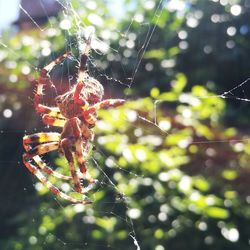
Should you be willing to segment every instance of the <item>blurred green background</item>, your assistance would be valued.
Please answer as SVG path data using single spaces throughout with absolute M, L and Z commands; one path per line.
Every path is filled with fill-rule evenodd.
M 8 250 L 101 249 L 138 249 L 136 243 L 141 249 L 170 250 L 195 249 L 219 250 L 250 249 L 250 184 L 249 99 L 249 82 L 243 83 L 250 75 L 250 0 L 202 0 L 184 1 L 180 0 L 160 1 L 124 0 L 115 5 L 115 1 L 57 1 L 58 13 L 49 14 L 47 3 L 43 2 L 40 9 L 43 16 L 32 15 L 32 8 L 28 9 L 29 17 L 22 11 L 16 26 L 2 31 L 0 39 L 0 192 L 1 196 L 0 217 L 0 249 Z M 55 197 L 32 176 L 22 164 L 22 138 L 24 134 L 56 130 L 43 125 L 40 117 L 33 109 L 34 79 L 38 78 L 39 70 L 67 50 L 73 51 L 73 56 L 51 71 L 51 78 L 60 93 L 75 83 L 79 40 L 88 26 L 93 26 L 97 37 L 89 61 L 89 73 L 105 85 L 105 98 L 124 97 L 127 101 L 123 107 L 98 111 L 99 122 L 95 128 L 95 147 L 88 161 L 90 173 L 102 183 L 96 190 L 88 195 L 95 202 L 91 205 L 73 205 Z M 52 152 L 43 159 L 51 166 L 61 172 L 66 173 L 68 169 L 65 159 Z M 53 104 L 54 92 L 48 88 L 42 101 L 46 104 Z M 56 186 L 66 189 L 71 186 L 49 177 Z

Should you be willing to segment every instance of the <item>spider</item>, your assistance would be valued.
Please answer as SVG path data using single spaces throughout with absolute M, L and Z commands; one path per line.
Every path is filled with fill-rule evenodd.
M 44 85 L 48 84 L 52 84 L 49 74 L 52 69 L 58 64 L 71 55 L 71 53 L 67 52 L 41 69 L 39 78 L 35 81 L 37 85 L 34 98 L 34 105 L 36 112 L 43 114 L 42 118 L 43 124 L 62 128 L 62 133 L 52 132 L 42 132 L 23 136 L 23 145 L 26 152 L 23 155 L 23 162 L 27 169 L 38 178 L 40 182 L 50 190 L 55 195 L 72 203 L 90 204 L 92 201 L 72 197 L 55 186 L 48 180 L 47 175 L 51 175 L 55 177 L 63 180 L 72 182 L 76 192 L 84 195 L 94 188 L 98 181 L 92 178 L 87 169 L 86 157 L 89 153 L 92 147 L 94 136 L 92 129 L 95 125 L 97 118 L 96 111 L 103 108 L 116 107 L 123 104 L 126 101 L 122 99 L 110 99 L 102 100 L 104 93 L 103 86 L 95 79 L 88 74 L 87 67 L 88 58 L 91 48 L 91 38 L 86 39 L 85 48 L 79 57 L 79 69 L 76 84 L 67 92 L 55 98 L 55 107 L 50 107 L 42 104 L 41 99 Z M 50 152 L 56 150 L 64 155 L 69 165 L 70 175 L 64 175 L 49 167 L 42 159 L 40 155 Z M 76 162 L 78 166 L 78 170 L 76 167 Z

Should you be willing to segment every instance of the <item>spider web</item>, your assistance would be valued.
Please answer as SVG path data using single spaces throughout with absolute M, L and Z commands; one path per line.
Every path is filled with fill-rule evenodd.
M 93 36 L 93 52 L 90 56 L 89 60 L 90 64 L 90 75 L 96 77 L 103 77 L 107 80 L 107 85 L 113 85 L 120 90 L 124 87 L 132 88 L 136 82 L 136 76 L 141 64 L 144 55 L 152 39 L 159 20 L 162 14 L 164 4 L 163 0 L 159 1 L 159 4 L 155 8 L 153 17 L 155 25 L 148 25 L 148 30 L 139 50 L 137 55 L 137 59 L 133 68 L 132 75 L 127 76 L 126 70 L 121 61 L 121 66 L 124 70 L 124 81 L 118 79 L 105 73 L 105 70 L 100 70 L 93 55 L 104 56 L 107 50 L 111 50 L 117 57 L 121 56 L 119 48 L 113 48 L 104 41 L 95 36 L 93 27 L 86 24 L 82 21 L 77 12 L 70 1 L 60 1 L 58 0 L 66 20 L 70 17 L 74 17 L 74 29 L 64 29 L 65 44 L 67 44 L 65 51 L 71 51 L 73 55 L 63 63 L 67 73 L 69 87 L 72 86 L 74 77 L 72 73 L 68 73 L 70 70 L 70 64 L 78 64 L 78 55 L 79 51 L 85 42 L 85 40 L 91 33 Z M 90 215 L 84 217 L 83 221 L 83 225 L 91 225 L 96 217 L 103 217 L 107 216 L 114 217 L 122 224 L 125 230 L 129 232 L 128 236 L 131 240 L 131 244 L 128 248 L 140 250 L 140 241 L 137 237 L 137 233 L 135 229 L 136 220 L 133 220 L 133 216 L 130 216 L 131 212 L 135 210 L 131 201 L 132 197 L 125 196 L 112 177 L 103 170 L 103 166 L 98 160 L 98 156 L 103 156 L 111 161 L 114 166 L 114 172 L 118 172 L 134 179 L 143 180 L 144 176 L 136 174 L 132 171 L 123 168 L 98 147 L 90 158 L 91 163 L 100 173 L 99 177 L 100 185 L 98 192 L 102 189 L 110 189 L 114 195 L 114 199 L 104 208 L 98 208 L 93 204 L 92 208 L 84 208 L 80 205 L 76 205 L 74 209 L 79 213 L 86 212 Z M 115 249 L 115 246 L 109 245 L 96 245 L 92 242 L 88 242 L 87 236 L 83 241 L 78 242 L 68 241 L 55 235 L 50 233 L 49 237 L 55 237 L 57 241 L 61 243 L 63 249 L 88 249 L 89 247 L 102 248 L 111 248 Z M 244 86 L 249 83 L 250 79 L 247 79 L 235 87 L 219 95 L 213 96 L 207 96 L 197 97 L 201 99 L 218 97 L 224 99 L 232 99 L 249 103 L 250 99 L 238 95 L 239 89 L 244 95 Z M 155 100 L 154 105 L 154 117 L 151 119 L 138 114 L 138 119 L 149 126 L 153 126 L 167 135 L 168 133 L 161 128 L 157 119 L 158 106 L 165 101 L 159 100 Z M 25 9 L 20 4 L 20 9 L 26 14 L 37 28 L 42 32 L 46 32 L 55 26 L 52 22 L 48 22 L 48 27 L 41 27 Z M 222 140 L 214 141 L 194 141 L 193 144 L 216 143 L 229 143 L 233 141 L 229 140 Z M 54 196 L 57 206 L 63 210 L 66 215 L 68 207 Z M 127 30 L 124 34 L 117 32 L 118 36 L 127 37 L 130 31 L 130 27 L 135 20 L 133 19 Z M 38 191 L 40 187 L 35 178 L 32 187 L 25 187 L 24 193 L 35 186 Z M 0 134 L 5 135 L 11 133 L 23 133 L 23 131 L 6 131 L 2 130 Z M 8 49 L 12 53 L 17 53 L 0 41 L 0 44 Z M 26 135 L 36 132 L 40 132 L 36 129 L 33 131 L 25 131 Z M 42 214 L 46 214 L 47 210 L 41 208 L 40 211 Z M 52 51 L 51 56 L 51 60 L 55 60 L 55 56 Z M 38 72 L 38 68 L 32 65 L 28 65 Z M 57 94 L 52 92 L 49 94 L 53 97 Z M 22 145 L 18 150 L 22 155 Z M 75 40 L 71 37 L 74 35 L 78 38 Z M 126 210 L 118 213 L 123 207 Z M 46 128 L 45 131 L 51 131 L 50 128 Z M 22 162 L 17 164 L 22 168 Z M 7 163 L 1 160 L 2 165 Z M 127 99 L 126 94 L 122 98 Z M 233 142 L 240 142 L 241 140 L 236 140 Z M 88 233 L 91 234 L 91 228 Z M 33 218 L 34 222 L 37 219 Z M 59 74 L 63 74 L 61 71 Z M 249 140 L 248 138 L 243 140 Z M 46 242 L 43 244 L 46 246 Z
M 136 237 L 136 233 L 134 229 L 134 225 L 132 219 L 126 214 L 131 208 L 127 198 L 121 193 L 116 185 L 105 172 L 99 162 L 95 160 L 95 156 L 92 156 L 90 160 L 92 161 L 94 166 L 100 171 L 102 177 L 99 179 L 100 183 L 100 187 L 97 191 L 104 188 L 109 188 L 115 193 L 115 197 L 114 201 L 111 201 L 109 207 L 103 210 L 101 209 L 98 211 L 93 205 L 93 209 L 89 208 L 87 210 L 95 210 L 96 215 L 101 217 L 106 216 L 113 216 L 123 222 L 124 226 L 129 232 L 129 236 L 131 239 L 131 245 L 135 245 L 135 249 L 140 249 L 140 247 Z M 82 22 L 77 12 L 73 7 L 70 1 L 57 1 L 62 8 L 63 14 L 65 18 L 64 20 L 68 20 L 68 17 L 74 17 L 75 27 L 72 31 L 65 29 L 65 42 L 67 45 L 66 51 L 71 51 L 73 55 L 69 58 L 71 62 L 67 62 L 66 66 L 68 73 L 68 81 L 69 89 L 72 85 L 73 75 L 69 73 L 69 64 L 72 62 L 78 64 L 78 56 L 74 54 L 76 52 L 75 48 L 78 48 L 78 53 L 82 53 L 80 48 L 84 47 L 86 37 L 92 36 L 92 44 L 96 44 L 100 48 L 107 47 L 106 43 L 94 36 L 93 26 L 89 26 L 89 27 Z M 113 245 L 96 245 L 92 242 L 85 241 L 79 242 L 68 242 L 56 235 L 51 234 L 51 236 L 56 238 L 63 246 L 72 248 L 77 247 L 77 249 L 88 249 L 88 247 L 100 248 L 113 248 Z M 95 59 L 90 55 L 89 61 L 98 75 L 103 76 L 108 80 L 126 86 L 127 84 L 122 82 L 96 70 Z M 41 32 L 44 32 L 53 27 L 49 22 L 49 28 L 42 28 L 20 4 L 20 9 L 24 12 Z M 116 206 L 121 206 L 125 207 L 125 211 L 122 215 L 116 214 Z M 66 209 L 57 197 L 54 197 L 60 208 L 64 210 Z M 85 216 L 85 223 L 90 223 L 92 216 Z M 75 208 L 80 211 L 86 209 L 81 205 L 76 205 Z M 122 172 L 126 172 L 114 162 L 116 169 Z M 92 48 L 97 54 L 102 55 L 102 51 Z M 39 189 L 41 187 L 40 183 L 35 183 L 35 187 Z M 70 38 L 74 35 L 76 35 L 77 39 L 76 41 Z M 97 149 L 97 154 L 105 154 L 98 149 Z M 118 53 L 118 51 L 110 47 L 108 48 L 114 51 L 112 52 Z M 128 172 L 128 175 L 137 176 L 131 172 Z M 109 158 L 106 154 L 105 158 Z M 52 60 L 55 59 L 53 56 Z

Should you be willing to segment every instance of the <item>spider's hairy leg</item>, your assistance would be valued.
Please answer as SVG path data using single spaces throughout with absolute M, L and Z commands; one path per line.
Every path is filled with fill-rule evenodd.
M 62 119 L 65 118 L 60 112 L 59 108 L 57 107 L 50 107 L 46 105 L 41 104 L 39 103 L 40 101 L 40 96 L 38 100 L 37 97 L 36 93 L 35 92 L 34 103 L 34 104 L 36 112 L 40 113 L 44 113 L 48 114 L 52 116 L 57 116 L 57 117 Z
M 85 110 L 83 110 L 83 115 L 86 121 L 90 124 L 95 124 L 96 120 L 97 120 L 95 115 L 93 114 L 98 110 L 104 108 L 115 107 L 119 106 L 125 103 L 125 100 L 121 99 L 107 99 L 102 101 L 98 103 L 97 103 Z
M 65 180 L 71 180 L 72 178 L 71 176 L 67 176 L 60 173 L 54 170 L 45 164 L 45 163 L 41 158 L 39 155 L 34 155 L 26 154 L 25 158 L 27 159 L 25 160 L 34 160 L 34 161 L 41 170 L 42 171 L 47 174 L 50 175 L 51 175 L 57 178 Z
M 46 113 L 51 116 L 55 117 L 59 119 L 65 119 L 65 118 L 60 112 L 59 108 L 57 107 L 50 107 L 48 108 Z
M 87 75 L 88 75 L 87 70 L 87 63 L 89 55 L 91 48 L 91 34 L 87 39 L 83 50 L 80 54 L 79 63 L 79 67 L 78 74 L 77 83 L 74 95 L 74 101 L 75 103 L 80 105 L 85 106 L 87 105 L 85 101 L 80 95 L 80 94 L 82 90 L 85 86 L 84 80 Z
M 79 155 L 82 160 L 80 160 L 82 164 L 80 164 L 80 171 L 81 171 L 84 178 L 87 176 L 86 171 L 86 167 L 84 163 L 83 165 L 84 160 L 83 159 L 82 151 L 80 152 L 78 151 L 82 150 L 82 146 L 79 150 L 80 145 L 84 143 L 85 142 L 86 143 L 93 138 L 93 134 L 89 128 L 83 123 L 82 123 L 80 119 L 76 117 L 69 119 L 65 125 L 62 135 L 60 143 L 60 149 L 61 147 L 69 164 L 69 166 L 75 188 L 76 191 L 80 193 L 86 193 L 88 189 L 84 189 L 81 184 L 78 174 L 75 168 L 73 155 L 72 150 L 76 153 L 77 157 Z M 92 182 L 94 180 L 92 179 L 91 179 Z M 79 159 L 75 160 L 79 161 Z M 90 176 L 89 179 L 90 180 Z
M 62 62 L 63 60 L 71 55 L 71 52 L 65 52 L 64 54 L 60 56 L 50 63 L 43 68 L 42 70 L 47 71 L 42 73 L 46 74 L 43 76 L 46 76 L 48 72 L 52 70 L 54 66 Z
M 42 69 L 41 69 L 39 78 L 40 79 L 36 80 L 37 88 L 35 94 L 34 101 L 34 105 L 37 112 L 42 113 L 48 113 L 46 110 L 47 106 L 40 104 L 41 98 L 41 97 L 43 94 L 43 85 L 47 84 L 48 82 L 52 85 L 53 85 L 50 81 L 49 73 L 53 68 L 53 67 L 61 62 L 70 55 L 70 52 L 66 52 L 66 53 L 56 59 L 47 65 Z M 45 108 L 45 112 L 44 110 Z
M 58 127 L 64 127 L 65 123 L 66 123 L 66 119 L 64 119 L 60 118 L 60 119 L 55 116 L 52 116 L 48 114 L 44 114 L 42 117 L 42 119 L 44 123 L 44 124 L 53 126 Z
M 89 173 L 87 169 L 87 167 L 85 159 L 83 152 L 83 145 L 80 139 L 76 143 L 76 158 L 80 171 L 82 175 L 81 179 L 84 183 L 86 180 L 88 184 L 85 188 L 85 192 L 87 192 L 94 188 L 98 183 L 98 181 L 97 180 L 92 178 L 92 177 Z
M 100 109 L 105 108 L 111 108 L 119 106 L 124 104 L 125 102 L 125 100 L 123 99 L 106 99 L 100 102 L 95 104 L 86 110 L 86 113 L 90 112 L 91 113 L 92 113 Z
M 74 101 L 75 103 L 83 106 L 82 108 L 86 108 L 87 107 L 87 103 L 85 101 L 80 95 L 80 94 L 82 90 L 85 85 L 83 81 L 84 80 L 79 80 L 79 78 L 75 89 L 74 96 Z M 80 79 L 81 74 L 79 77 Z
M 95 112 L 93 115 L 93 113 L 89 113 L 85 114 L 85 112 L 83 115 L 85 119 L 88 123 L 90 125 L 93 127 L 95 126 L 97 120 Z
M 86 44 L 85 51 L 80 56 L 79 69 L 78 73 L 77 84 L 75 92 L 74 97 L 75 102 L 81 104 L 80 101 L 83 101 L 81 97 L 80 99 L 80 93 L 82 89 L 85 85 L 84 83 L 84 79 L 87 73 L 87 63 L 89 54 L 91 47 L 90 49 L 90 45 Z
M 38 154 L 39 155 L 41 155 L 58 149 L 59 145 L 59 142 L 50 142 L 46 143 L 40 144 L 34 147 L 30 147 L 28 151 L 28 152 L 30 156 L 31 157 L 32 157 Z
M 61 140 L 61 146 L 64 152 L 66 158 L 68 162 L 72 178 L 76 192 L 81 193 L 85 193 L 85 192 L 81 185 L 79 178 L 75 169 L 74 160 L 73 155 L 70 149 L 72 144 L 68 138 L 65 138 Z
M 24 164 L 29 171 L 36 176 L 43 185 L 49 189 L 52 193 L 61 198 L 75 204 L 79 203 L 84 204 L 90 204 L 93 202 L 74 198 L 68 195 L 61 191 L 50 182 L 36 166 L 30 162 L 30 160 L 28 154 L 25 153 L 23 156 L 23 160 Z
M 39 155 L 36 155 L 32 157 L 32 161 L 33 159 L 34 161 L 41 170 L 42 171 L 47 174 L 50 175 L 51 175 L 57 178 L 65 180 L 72 180 L 72 177 L 71 176 L 67 176 L 60 173 L 54 170 L 48 166 L 46 164 L 41 158 Z
M 45 143 L 40 145 L 44 145 L 49 142 L 53 142 L 58 144 L 58 142 L 60 138 L 60 134 L 55 132 L 48 132 L 46 133 L 38 133 L 30 135 L 27 135 L 23 137 L 23 145 L 25 149 L 28 154 L 26 154 L 26 158 L 34 160 L 37 165 L 41 170 L 47 174 L 49 174 L 61 179 L 68 180 L 73 179 L 69 176 L 66 176 L 61 174 L 47 166 L 43 161 L 39 155 L 35 155 L 31 153 L 34 149 L 33 144 Z M 54 148 L 50 146 L 51 151 Z M 58 146 L 55 148 L 54 149 L 58 149 Z
M 51 174 L 55 176 L 61 176 L 61 177 L 58 178 L 62 178 L 62 176 L 60 173 L 58 173 L 49 167 L 44 163 L 43 163 L 41 159 L 36 156 L 47 153 L 58 149 L 59 145 L 59 142 L 50 142 L 46 143 L 40 144 L 34 147 L 28 146 L 26 146 L 25 150 L 28 152 L 26 153 L 25 154 L 26 161 L 27 160 L 33 159 L 35 161 L 42 171 L 48 174 Z M 63 178 L 64 179 L 70 179 L 67 177 Z
M 27 152 L 28 152 L 32 149 L 31 144 L 37 143 L 52 142 L 58 142 L 60 139 L 60 134 L 55 132 L 39 132 L 41 133 L 37 133 L 30 135 L 25 135 L 23 138 L 23 145 L 26 151 Z

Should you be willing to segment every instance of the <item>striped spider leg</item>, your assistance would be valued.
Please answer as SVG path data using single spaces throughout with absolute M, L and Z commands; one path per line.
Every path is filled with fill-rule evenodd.
M 53 185 L 45 176 L 43 172 L 49 175 L 52 175 L 60 179 L 67 180 L 72 180 L 72 176 L 66 176 L 61 174 L 47 166 L 40 156 L 41 155 L 49 152 L 58 149 L 59 145 L 60 133 L 49 132 L 47 133 L 37 133 L 32 135 L 28 135 L 24 136 L 23 141 L 24 147 L 26 151 L 23 155 L 23 160 L 24 164 L 30 172 L 36 176 L 42 184 L 48 188 L 52 193 L 72 203 L 77 203 L 88 204 L 92 203 L 89 201 L 85 201 L 81 199 L 77 199 L 70 196 L 66 194 Z M 33 148 L 32 146 L 33 144 L 39 144 Z

